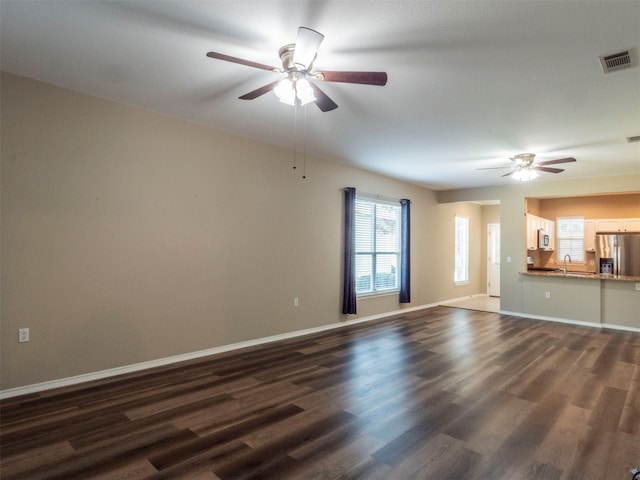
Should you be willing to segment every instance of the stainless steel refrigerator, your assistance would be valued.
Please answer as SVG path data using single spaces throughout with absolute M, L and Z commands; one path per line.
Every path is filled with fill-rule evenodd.
M 598 233 L 595 240 L 596 256 L 596 273 L 627 276 L 640 276 L 640 233 Z

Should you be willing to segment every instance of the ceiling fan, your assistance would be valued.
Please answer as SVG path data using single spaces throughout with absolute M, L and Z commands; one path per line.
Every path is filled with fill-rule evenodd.
M 512 176 L 515 180 L 524 181 L 532 180 L 538 176 L 537 171 L 552 173 L 556 174 L 564 171 L 564 169 L 549 167 L 547 165 L 561 164 L 564 163 L 576 162 L 576 158 L 570 157 L 534 163 L 535 154 L 531 153 L 523 153 L 510 158 L 514 165 L 502 167 L 497 167 L 481 168 L 477 170 L 512 168 L 512 171 L 503 175 L 503 177 Z
M 339 106 L 314 83 L 314 81 L 336 82 L 384 86 L 387 81 L 387 72 L 337 71 L 312 71 L 313 63 L 316 58 L 317 51 L 325 36 L 320 33 L 307 27 L 299 27 L 295 44 L 289 44 L 279 48 L 279 54 L 282 64 L 282 68 L 275 67 L 215 52 L 207 52 L 208 57 L 270 71 L 280 74 L 285 74 L 285 78 L 277 80 L 245 94 L 238 98 L 245 100 L 252 100 L 272 90 L 282 102 L 293 105 L 314 102 L 324 113 L 335 109 Z

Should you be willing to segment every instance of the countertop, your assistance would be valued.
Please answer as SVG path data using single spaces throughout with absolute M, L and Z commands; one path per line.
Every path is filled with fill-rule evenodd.
M 568 278 L 594 279 L 603 280 L 624 281 L 631 282 L 640 282 L 640 276 L 625 276 L 606 274 L 599 274 L 584 272 L 568 272 L 565 276 L 561 270 L 557 271 L 550 271 L 528 270 L 529 271 L 518 272 L 523 275 Z

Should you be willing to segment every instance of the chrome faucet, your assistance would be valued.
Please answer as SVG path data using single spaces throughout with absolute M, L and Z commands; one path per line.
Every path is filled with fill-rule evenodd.
M 567 254 L 564 256 L 564 260 L 563 275 L 567 276 L 567 257 L 569 260 L 569 262 L 571 262 L 571 258 L 569 254 Z

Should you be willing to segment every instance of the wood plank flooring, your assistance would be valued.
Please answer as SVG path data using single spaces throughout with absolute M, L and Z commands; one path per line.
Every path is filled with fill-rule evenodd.
M 629 469 L 640 465 L 640 333 L 565 325 L 455 308 L 435 308 L 119 377 L 1 401 L 1 479 L 295 479 L 616 480 L 630 479 Z

